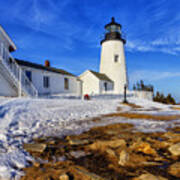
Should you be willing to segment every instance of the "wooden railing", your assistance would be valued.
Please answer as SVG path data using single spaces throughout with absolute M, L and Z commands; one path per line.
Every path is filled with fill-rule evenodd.
M 19 91 L 18 93 L 20 97 L 22 94 L 23 91 L 27 96 L 33 97 L 37 97 L 38 96 L 38 92 L 36 88 L 35 88 L 33 84 L 28 78 L 21 68 L 17 63 L 14 58 L 13 58 L 8 50 L 8 49 L 5 48 L 3 43 L 0 43 L 0 59 L 2 62 L 2 63 L 6 69 L 9 73 L 12 79 L 15 83 Z

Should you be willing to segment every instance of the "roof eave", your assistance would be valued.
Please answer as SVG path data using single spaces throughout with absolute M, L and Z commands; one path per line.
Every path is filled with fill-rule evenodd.
M 15 59 L 17 63 L 21 66 L 24 66 L 37 69 L 41 69 L 42 70 L 51 72 L 61 74 L 65 76 L 69 76 L 76 77 L 76 76 L 68 72 L 61 69 L 59 69 L 51 67 L 47 67 L 39 64 L 33 63 L 30 62 L 17 59 Z M 61 72 L 59 71 L 63 71 L 66 73 Z
M 12 48 L 11 52 L 17 50 L 17 47 L 16 46 L 9 36 L 0 24 L 0 30 L 8 41 L 11 46 L 13 49 Z

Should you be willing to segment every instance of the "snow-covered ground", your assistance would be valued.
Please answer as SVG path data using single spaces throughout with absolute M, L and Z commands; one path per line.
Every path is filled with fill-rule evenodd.
M 119 103 L 123 100 L 117 99 L 112 100 L 108 99 L 102 99 L 86 101 L 75 99 L 33 99 L 1 98 L 0 100 L 0 178 L 9 179 L 17 179 L 22 174 L 21 169 L 27 165 L 27 161 L 32 158 L 23 150 L 22 145 L 24 143 L 30 142 L 33 138 L 45 136 L 60 136 L 75 133 L 79 133 L 92 127 L 102 125 L 118 122 L 131 122 L 136 125 L 138 124 L 139 130 L 143 130 L 150 127 L 155 130 L 164 129 L 170 126 L 164 122 L 147 121 L 143 120 L 141 123 L 137 120 L 128 120 L 123 118 L 111 119 L 106 118 L 101 122 L 99 124 L 90 120 L 90 118 L 103 114 L 115 112 L 119 105 L 124 111 L 130 111 L 129 107 Z M 153 109 L 147 113 L 156 113 L 154 109 L 161 109 L 160 113 L 169 114 L 173 114 L 179 112 L 172 110 L 169 106 L 156 103 L 145 100 L 141 100 L 130 97 L 129 101 L 136 104 L 144 107 L 144 109 Z

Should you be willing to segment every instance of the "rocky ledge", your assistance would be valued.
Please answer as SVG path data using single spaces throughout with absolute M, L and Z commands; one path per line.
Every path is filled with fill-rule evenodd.
M 20 179 L 25 180 L 39 179 L 37 180 L 81 180 L 176 180 L 180 179 L 180 128 L 169 129 L 168 132 L 160 133 L 151 133 L 133 132 L 133 125 L 120 123 L 122 124 L 116 124 L 100 127 L 93 128 L 87 132 L 79 135 L 69 136 L 62 138 L 49 137 L 34 140 L 33 144 L 25 144 L 24 147 L 35 159 L 31 166 L 24 169 L 25 175 Z

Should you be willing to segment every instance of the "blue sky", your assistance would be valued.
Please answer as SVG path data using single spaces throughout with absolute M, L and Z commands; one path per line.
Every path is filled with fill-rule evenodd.
M 170 92 L 180 102 L 180 10 L 180 0 L 25 0 L 5 0 L 7 1 L 0 0 L 0 23 L 14 41 L 18 49 L 13 55 L 18 58 L 38 63 L 44 64 L 44 59 L 49 59 L 52 66 L 64 69 L 78 75 L 87 69 L 91 69 L 98 71 L 99 67 L 100 53 L 100 42 L 103 36 L 105 24 L 109 23 L 112 16 L 120 23 L 126 36 L 127 42 L 125 49 L 130 85 L 131 88 L 134 82 L 143 79 L 146 83 L 150 83 L 154 85 L 156 89 L 166 94 Z

